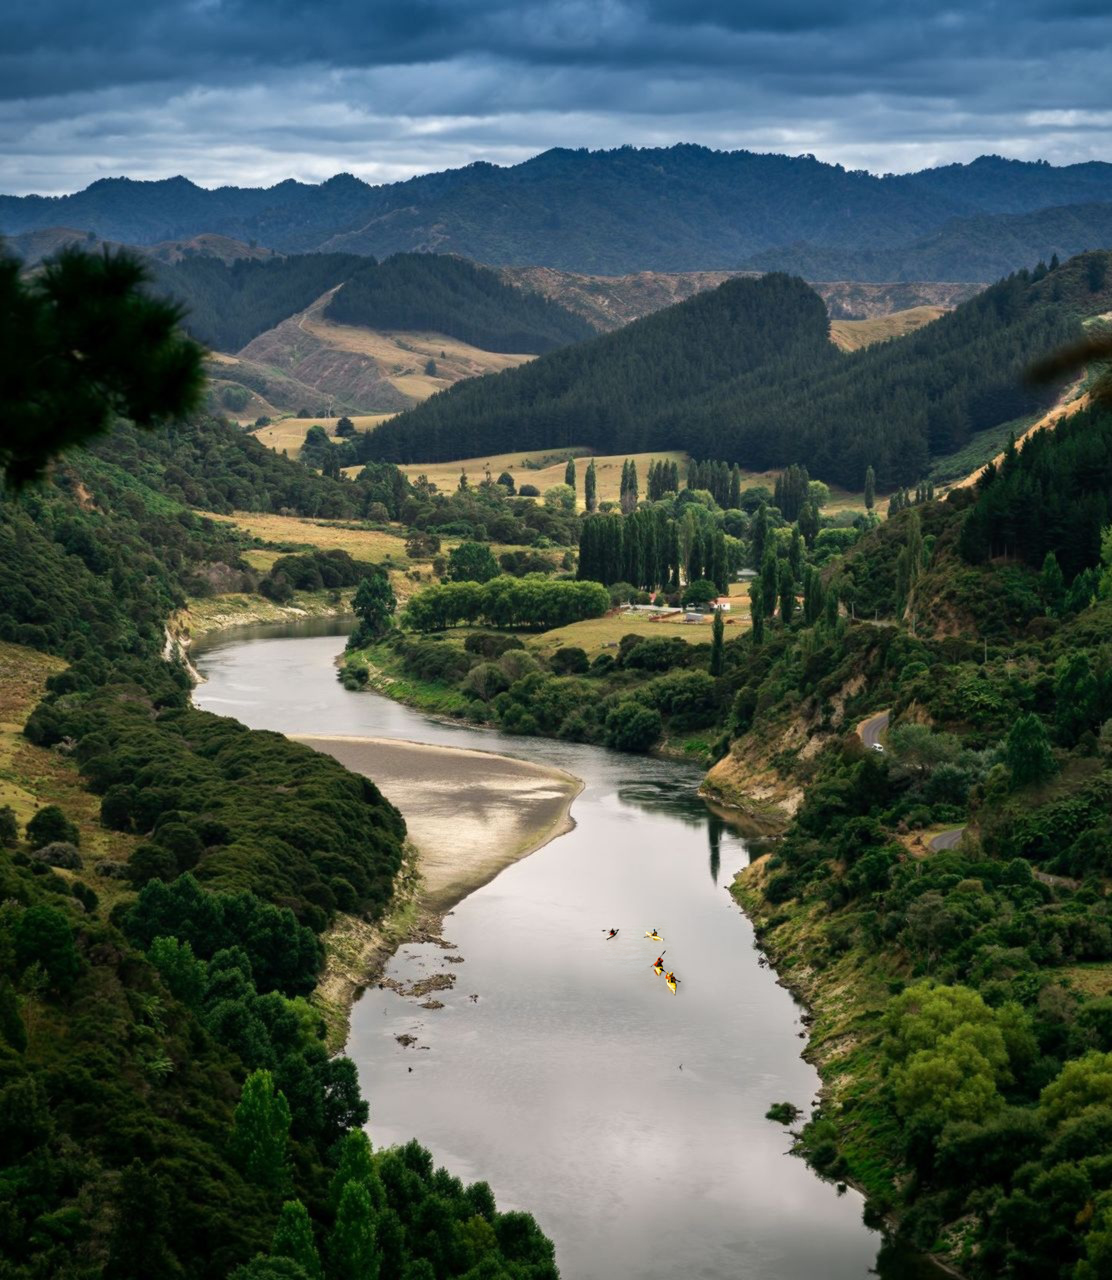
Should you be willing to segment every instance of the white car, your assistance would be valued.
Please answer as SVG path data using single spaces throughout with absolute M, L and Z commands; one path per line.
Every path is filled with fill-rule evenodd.
M 871 749 L 876 752 L 880 753 L 884 753 L 885 749 L 883 745 L 878 743 L 871 744 Z

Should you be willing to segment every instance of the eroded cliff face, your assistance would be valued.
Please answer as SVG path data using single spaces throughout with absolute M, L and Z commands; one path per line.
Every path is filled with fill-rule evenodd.
M 827 745 L 857 731 L 858 711 L 857 700 L 866 688 L 865 676 L 858 672 L 842 684 L 821 713 L 813 702 L 793 705 L 758 721 L 751 730 L 732 741 L 729 753 L 709 770 L 701 791 L 711 801 L 738 811 L 742 816 L 765 825 L 786 826 L 795 815 L 802 802 L 806 786 L 814 774 L 818 755 Z

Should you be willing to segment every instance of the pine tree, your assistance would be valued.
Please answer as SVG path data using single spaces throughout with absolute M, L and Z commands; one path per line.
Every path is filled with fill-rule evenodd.
M 244 1081 L 240 1102 L 235 1109 L 231 1144 L 233 1153 L 246 1178 L 261 1186 L 277 1190 L 287 1182 L 286 1151 L 291 1121 L 291 1113 L 284 1094 L 275 1090 L 271 1072 L 258 1069 Z
M 1057 557 L 1053 551 L 1048 551 L 1044 560 L 1040 576 L 1040 591 L 1046 612 L 1049 616 L 1059 616 L 1064 602 L 1066 584 Z
M 873 468 L 870 464 L 866 471 L 864 489 L 864 500 L 867 511 L 872 511 L 875 505 L 876 493 L 875 473 Z
M 576 491 L 576 466 L 574 458 L 569 458 L 566 465 L 565 470 L 564 483 L 570 487 L 573 491 Z
M 323 1280 L 323 1272 L 313 1233 L 312 1224 L 305 1206 L 298 1199 L 284 1202 L 274 1234 L 271 1247 L 271 1255 L 289 1258 L 302 1268 L 309 1280 Z
M 710 675 L 717 677 L 722 674 L 724 662 L 724 619 L 722 610 L 719 608 L 715 610 L 712 629 L 712 645 L 709 670 Z
M 589 463 L 585 476 L 584 491 L 584 496 L 586 508 L 589 513 L 594 513 L 597 509 L 598 504 L 597 493 L 597 482 L 595 464 L 593 458 Z
M 380 1268 L 380 1254 L 377 1247 L 371 1203 L 366 1188 L 359 1182 L 353 1181 L 344 1186 L 334 1226 L 328 1239 L 330 1269 L 336 1277 L 345 1280 L 378 1280 Z

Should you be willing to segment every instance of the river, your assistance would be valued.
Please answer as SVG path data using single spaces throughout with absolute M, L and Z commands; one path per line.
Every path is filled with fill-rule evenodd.
M 370 1133 L 378 1147 L 417 1138 L 457 1177 L 488 1180 L 502 1209 L 527 1208 L 556 1243 L 558 1263 L 566 1280 L 599 1276 L 771 1280 L 858 1280 L 872 1274 L 901 1279 L 939 1274 L 863 1225 L 861 1196 L 821 1180 L 788 1151 L 787 1131 L 763 1117 L 773 1101 L 810 1108 L 820 1087 L 816 1071 L 802 1060 L 801 1010 L 760 961 L 751 925 L 726 890 L 748 857 L 746 842 L 697 798 L 699 772 L 682 764 L 440 722 L 372 693 L 344 691 L 331 663 L 341 646 L 337 623 L 226 632 L 198 651 L 195 660 L 206 681 L 193 694 L 196 705 L 255 727 L 293 734 L 360 735 L 485 750 L 557 766 L 585 781 L 571 812 L 577 826 L 462 901 L 444 922 L 451 953 L 431 944 L 403 945 L 387 972 L 402 983 L 443 971 L 457 975 L 453 990 L 436 992 L 439 1010 L 376 986 L 355 1005 L 348 1048 L 371 1106 Z M 650 968 L 657 949 L 643 934 L 657 927 L 682 984 L 674 997 Z

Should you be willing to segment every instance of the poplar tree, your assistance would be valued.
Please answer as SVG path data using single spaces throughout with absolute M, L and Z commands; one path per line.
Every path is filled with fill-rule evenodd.
M 586 469 L 584 488 L 584 496 L 586 508 L 589 513 L 594 513 L 597 509 L 598 504 L 597 493 L 597 482 L 595 464 L 593 458 Z
M 298 1200 L 284 1202 L 274 1234 L 271 1247 L 271 1255 L 288 1258 L 299 1265 L 310 1280 L 323 1280 L 323 1272 L 313 1233 L 311 1221 L 304 1205 Z
M 775 549 L 771 544 L 765 551 L 760 573 L 760 590 L 762 595 L 763 613 L 766 618 L 772 618 L 775 613 L 779 582 L 779 567 Z
M 721 530 L 717 530 L 713 538 L 711 561 L 711 577 L 722 595 L 728 594 L 729 586 L 729 571 L 725 537 L 725 533 Z
M 728 505 L 729 509 L 738 509 L 740 505 L 741 483 L 741 473 L 740 468 L 736 463 L 731 470 L 728 500 Z
M 804 554 L 803 549 L 803 540 L 798 525 L 793 528 L 789 548 L 789 554 L 788 558 L 792 573 L 796 581 L 800 581 L 803 575 Z
M 570 487 L 573 491 L 576 491 L 576 467 L 574 458 L 569 458 L 565 468 L 564 483 Z
M 232 1140 L 232 1152 L 246 1177 L 261 1186 L 277 1190 L 287 1182 L 286 1153 L 291 1121 L 290 1109 L 283 1093 L 275 1090 L 271 1072 L 259 1069 L 249 1075 L 244 1083 L 240 1101 L 234 1112 Z
M 762 501 L 759 506 L 751 528 L 751 535 L 753 567 L 759 570 L 763 562 L 769 530 L 769 517 L 766 503 Z
M 819 513 L 812 503 L 808 501 L 801 508 L 798 519 L 798 528 L 808 548 L 812 548 L 815 543 L 819 529 Z
M 779 571 L 779 591 L 780 613 L 781 619 L 785 627 L 790 626 L 795 611 L 795 581 L 790 565 L 787 561 L 781 561 Z
M 749 603 L 753 642 L 757 645 L 763 644 L 765 612 L 760 577 L 752 581 L 750 585 Z
M 722 674 L 724 662 L 724 618 L 721 608 L 715 610 L 712 628 L 712 644 L 709 671 L 712 676 L 717 677 Z
M 873 467 L 869 465 L 866 470 L 864 488 L 864 500 L 866 509 L 870 511 L 874 509 L 876 496 L 875 477 L 875 472 Z
M 353 1181 L 346 1184 L 342 1193 L 334 1226 L 329 1236 L 328 1251 L 331 1272 L 345 1280 L 378 1280 L 381 1258 L 377 1245 L 371 1205 L 367 1190 L 361 1183 Z

